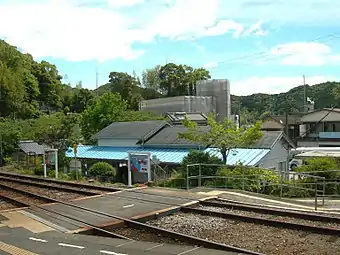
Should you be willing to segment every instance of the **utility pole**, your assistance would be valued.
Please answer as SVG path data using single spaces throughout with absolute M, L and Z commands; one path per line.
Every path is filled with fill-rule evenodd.
M 96 88 L 98 88 L 98 77 L 99 79 L 98 66 L 96 69 Z
M 307 97 L 306 88 L 305 79 L 305 75 L 303 75 L 303 82 L 304 90 L 304 94 L 303 103 L 304 101 L 303 106 L 303 110 L 305 113 L 307 106 L 306 108 L 307 102 Z

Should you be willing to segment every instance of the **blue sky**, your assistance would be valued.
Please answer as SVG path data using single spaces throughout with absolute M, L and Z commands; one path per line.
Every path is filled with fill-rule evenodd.
M 7 24 L 0 27 L 0 37 L 22 50 L 31 53 L 36 60 L 46 60 L 56 65 L 62 75 L 67 75 L 66 82 L 73 84 L 81 80 L 85 88 L 95 89 L 96 71 L 98 67 L 100 84 L 107 83 L 109 71 L 121 71 L 140 74 L 144 69 L 168 62 L 191 65 L 195 67 L 205 67 L 210 70 L 213 78 L 229 78 L 232 94 L 247 95 L 258 92 L 267 93 L 283 92 L 302 83 L 302 74 L 306 75 L 308 84 L 314 84 L 330 80 L 340 80 L 339 70 L 340 60 L 340 2 L 332 0 L 240 0 L 232 2 L 224 0 L 62 0 L 0 0 L 0 24 Z

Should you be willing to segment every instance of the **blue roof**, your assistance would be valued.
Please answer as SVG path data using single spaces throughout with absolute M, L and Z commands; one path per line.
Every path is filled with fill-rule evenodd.
M 242 148 L 238 148 L 236 149 L 232 149 L 229 153 L 227 159 L 227 164 L 230 165 L 235 165 L 241 163 L 246 166 L 256 166 L 259 161 L 265 156 L 269 153 L 270 149 L 254 149 Z M 208 148 L 204 151 L 211 153 L 210 154 L 218 157 L 222 159 L 222 156 L 218 149 L 214 148 Z
M 165 163 L 177 163 L 175 164 L 181 163 L 183 158 L 188 154 L 190 150 L 188 149 L 164 148 L 152 148 L 130 147 L 122 147 L 100 146 L 78 146 L 77 151 L 77 157 L 80 158 L 96 159 L 119 160 L 127 160 L 128 156 L 128 152 L 150 152 L 152 156 L 156 156 L 159 161 Z M 69 149 L 66 153 L 66 157 L 74 157 L 73 149 L 69 147 Z
M 78 158 L 96 159 L 119 160 L 127 160 L 128 156 L 128 152 L 150 152 L 152 156 L 156 156 L 159 161 L 165 163 L 172 163 L 177 164 L 181 163 L 184 157 L 188 155 L 190 149 L 166 148 L 153 148 L 131 147 L 122 147 L 100 146 L 78 146 L 77 153 Z M 271 149 L 232 149 L 228 156 L 227 161 L 227 165 L 234 165 L 238 163 L 248 166 L 255 166 Z M 208 152 L 212 155 L 222 158 L 222 157 L 218 149 L 213 148 L 209 148 L 204 151 Z M 69 147 L 69 149 L 66 153 L 66 157 L 74 157 L 73 149 Z

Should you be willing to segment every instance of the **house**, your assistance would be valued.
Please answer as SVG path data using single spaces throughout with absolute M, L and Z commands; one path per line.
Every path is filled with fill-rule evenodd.
M 288 124 L 288 137 L 293 141 L 295 141 L 299 136 L 299 126 L 301 122 L 301 119 L 304 114 L 305 113 L 298 113 L 300 114 L 296 114 L 288 115 L 287 117 L 283 115 L 276 115 L 270 116 L 264 120 L 263 124 L 262 125 L 262 130 L 266 130 L 270 131 L 281 130 L 285 131 L 286 125 L 286 120 Z
M 176 165 L 180 164 L 185 156 L 193 149 L 207 151 L 216 154 L 216 151 L 203 145 L 183 139 L 178 138 L 178 134 L 187 130 L 184 126 L 178 124 L 174 125 L 170 122 L 158 120 L 158 121 L 119 122 L 113 123 L 99 132 L 94 136 L 98 142 L 98 146 L 79 146 L 78 151 L 77 158 L 82 159 L 93 159 L 112 160 L 118 164 L 127 160 L 128 156 L 128 152 L 149 152 L 156 161 L 164 165 Z M 280 170 L 284 170 L 287 163 L 289 149 L 294 146 L 284 134 L 282 130 L 277 130 L 271 131 L 264 131 L 264 136 L 250 148 L 234 149 L 232 154 L 228 155 L 227 163 L 235 164 L 240 162 L 249 166 L 257 166 Z M 204 132 L 209 131 L 209 126 L 203 125 L 198 127 Z M 71 149 L 66 154 L 67 157 L 75 157 Z M 202 121 L 202 116 L 196 116 L 199 121 Z M 237 151 L 241 153 L 234 153 Z
M 300 138 L 298 141 L 298 147 L 340 147 L 340 109 L 336 108 L 326 108 L 322 109 L 319 109 L 312 112 L 308 113 L 301 117 L 300 130 Z

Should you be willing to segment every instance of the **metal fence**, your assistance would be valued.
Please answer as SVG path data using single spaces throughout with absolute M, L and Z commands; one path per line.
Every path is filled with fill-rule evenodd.
M 254 192 L 269 195 L 275 195 L 281 198 L 286 197 L 298 197 L 301 193 L 308 197 L 313 197 L 315 210 L 317 210 L 318 204 L 318 198 L 322 198 L 322 204 L 324 207 L 324 202 L 326 187 L 326 178 L 321 176 L 313 175 L 310 173 L 284 172 L 285 171 L 279 172 L 274 170 L 258 169 L 258 174 L 256 168 L 251 169 L 256 172 L 253 174 L 248 174 L 247 172 L 249 168 L 240 166 L 237 170 L 241 167 L 241 173 L 236 175 L 234 169 L 227 169 L 227 166 L 223 165 L 207 164 L 191 164 L 187 166 L 185 179 L 186 183 L 186 189 L 201 187 L 207 188 L 230 189 L 235 189 Z M 220 168 L 225 169 L 224 174 L 226 175 L 206 175 L 206 173 L 217 172 Z M 230 174 L 225 174 L 228 170 Z M 210 170 L 215 167 L 215 170 Z

